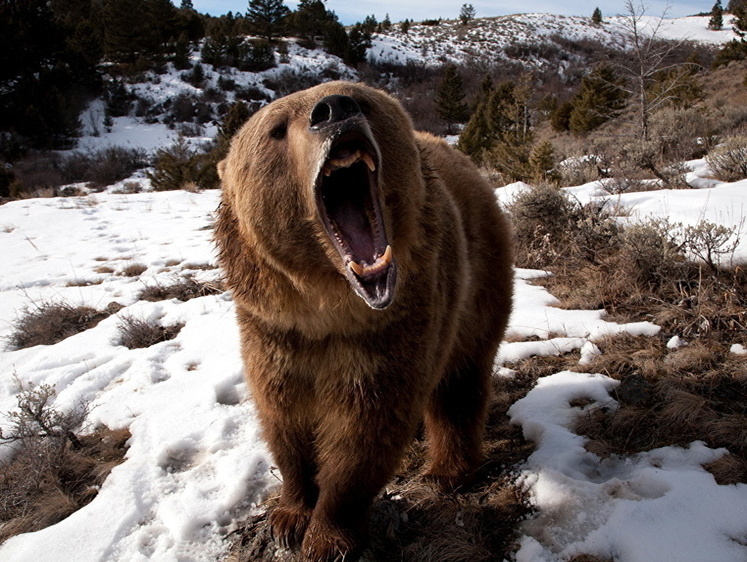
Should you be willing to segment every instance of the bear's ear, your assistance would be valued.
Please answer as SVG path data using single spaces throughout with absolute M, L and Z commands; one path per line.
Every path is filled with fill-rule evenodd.
M 224 179 L 225 171 L 225 169 L 227 165 L 227 160 L 225 159 L 220 161 L 217 165 L 217 169 L 219 178 L 222 180 Z

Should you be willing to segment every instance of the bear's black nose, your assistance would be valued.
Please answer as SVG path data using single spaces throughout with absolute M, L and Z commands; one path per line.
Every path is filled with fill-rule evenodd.
M 342 121 L 361 113 L 359 105 L 353 98 L 343 95 L 331 95 L 323 98 L 318 102 L 312 111 L 310 117 L 310 127 L 313 129 L 319 129 L 327 125 Z

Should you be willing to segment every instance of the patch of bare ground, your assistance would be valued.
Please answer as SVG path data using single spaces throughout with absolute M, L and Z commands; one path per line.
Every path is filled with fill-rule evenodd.
M 747 357 L 728 352 L 729 348 L 715 339 L 703 338 L 676 349 L 668 349 L 663 338 L 636 337 L 628 335 L 619 335 L 597 342 L 602 354 L 583 367 L 584 371 L 604 374 L 621 381 L 612 394 L 620 405 L 616 411 L 592 409 L 579 421 L 576 431 L 588 437 L 587 449 L 603 457 L 613 454 L 630 454 L 671 445 L 684 446 L 696 440 L 704 441 L 711 448 L 725 447 L 729 451 L 728 455 L 706 467 L 721 485 L 747 481 Z
M 420 476 L 427 457 L 427 447 L 422 437 L 415 440 L 404 459 L 401 470 L 374 503 L 370 516 L 370 542 L 359 560 L 387 562 L 403 561 L 448 562 L 503 560 L 517 549 L 518 524 L 532 514 L 524 490 L 516 483 L 516 467 L 529 456 L 533 449 L 532 445 L 524 440 L 518 427 L 510 425 L 506 413 L 511 404 L 526 394 L 536 381 L 536 376 L 520 374 L 513 378 L 497 377 L 487 426 L 485 446 L 486 459 L 472 484 L 451 494 L 443 494 Z M 278 500 L 275 496 L 266 502 L 260 514 L 246 519 L 229 538 L 232 545 L 228 559 L 232 562 L 297 561 L 297 553 L 277 546 L 271 537 L 266 517 Z

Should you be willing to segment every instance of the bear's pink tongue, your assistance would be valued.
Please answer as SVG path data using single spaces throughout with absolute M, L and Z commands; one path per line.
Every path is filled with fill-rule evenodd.
M 335 208 L 331 217 L 339 230 L 344 242 L 351 251 L 355 260 L 372 263 L 375 258 L 375 242 L 368 216 L 362 206 L 351 199 L 347 199 L 340 202 Z

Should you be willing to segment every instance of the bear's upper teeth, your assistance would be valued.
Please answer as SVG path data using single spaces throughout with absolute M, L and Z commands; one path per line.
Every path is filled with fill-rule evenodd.
M 323 172 L 326 177 L 330 176 L 334 170 L 348 167 L 361 160 L 365 163 L 371 172 L 375 171 L 376 167 L 372 157 L 366 152 L 356 150 L 355 152 L 345 157 L 337 158 L 332 158 L 326 161 L 323 167 Z
M 369 265 L 365 264 L 360 264 L 353 260 L 348 262 L 348 266 L 351 270 L 354 273 L 359 277 L 369 276 L 380 272 L 390 265 L 392 261 L 392 250 L 390 245 L 387 246 L 383 254 L 376 259 L 373 264 Z

